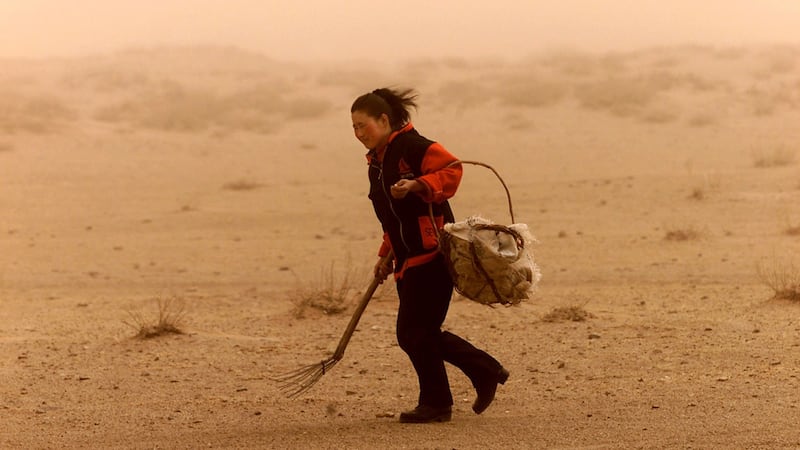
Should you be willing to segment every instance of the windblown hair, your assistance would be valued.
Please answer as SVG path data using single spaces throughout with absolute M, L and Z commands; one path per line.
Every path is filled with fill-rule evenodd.
M 357 111 L 361 111 L 374 118 L 380 118 L 381 114 L 386 114 L 393 130 L 398 130 L 407 124 L 410 120 L 410 110 L 417 107 L 417 93 L 412 89 L 407 89 L 397 90 L 389 88 L 379 88 L 369 93 L 362 95 L 355 100 L 351 108 L 351 113 Z

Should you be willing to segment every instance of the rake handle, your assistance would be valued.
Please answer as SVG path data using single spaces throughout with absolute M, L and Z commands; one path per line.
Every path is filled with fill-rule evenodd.
M 340 340 L 332 358 L 333 360 L 337 361 L 342 359 L 346 348 L 358 324 L 362 315 L 375 292 L 382 281 L 376 275 L 372 280 L 356 307 L 345 331 Z M 380 263 L 388 263 L 393 257 L 393 253 L 389 252 L 387 255 L 381 258 Z

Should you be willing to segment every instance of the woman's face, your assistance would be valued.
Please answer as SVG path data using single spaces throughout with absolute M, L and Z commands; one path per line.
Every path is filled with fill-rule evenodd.
M 387 115 L 383 114 L 377 119 L 360 110 L 356 110 L 351 114 L 354 133 L 356 138 L 369 150 L 384 147 L 387 143 L 392 131 Z

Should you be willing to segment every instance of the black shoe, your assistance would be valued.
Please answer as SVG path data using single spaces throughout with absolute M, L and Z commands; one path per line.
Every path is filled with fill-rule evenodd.
M 494 378 L 488 379 L 481 383 L 475 385 L 477 393 L 477 397 L 472 407 L 473 411 L 477 414 L 480 414 L 487 409 L 494 399 L 498 383 L 503 384 L 506 382 L 510 374 L 505 368 L 501 367 Z
M 399 419 L 400 423 L 420 423 L 443 422 L 447 422 L 451 420 L 451 407 L 434 407 L 423 405 L 421 405 L 410 411 L 402 412 Z

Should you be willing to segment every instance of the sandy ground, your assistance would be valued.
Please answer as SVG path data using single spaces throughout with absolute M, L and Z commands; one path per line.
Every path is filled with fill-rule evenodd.
M 800 278 L 800 49 L 787 47 L 726 49 L 682 47 L 609 55 L 554 53 L 519 61 L 411 61 L 387 69 L 363 63 L 297 67 L 231 49 L 164 49 L 58 61 L 4 61 L 0 82 L 0 402 L 0 448 L 796 448 L 800 446 L 800 301 L 777 299 L 762 273 Z M 285 399 L 270 377 L 325 358 L 335 347 L 374 262 L 380 234 L 368 200 L 364 151 L 351 135 L 348 108 L 355 95 L 385 84 L 414 86 L 421 94 L 415 126 L 459 156 L 492 164 L 510 185 L 517 221 L 527 223 L 540 241 L 534 253 L 544 275 L 536 296 L 519 307 L 492 309 L 455 297 L 445 326 L 494 354 L 512 373 L 489 410 L 477 417 L 470 409 L 474 394 L 464 375 L 449 367 L 456 405 L 450 424 L 399 425 L 397 412 L 415 406 L 416 386 L 412 368 L 393 337 L 396 303 L 392 282 L 382 287 L 368 308 L 342 362 L 301 398 Z M 509 220 L 501 186 L 486 169 L 469 166 L 454 206 L 458 218 L 478 213 L 502 223 Z M 135 319 L 156 322 L 159 300 L 183 306 L 182 333 L 137 340 Z M 312 305 L 315 295 L 331 285 L 348 287 L 344 312 L 327 315 Z M 552 320 L 549 315 L 561 307 L 587 313 L 586 320 Z M 309 300 L 304 315 L 296 313 L 303 296 Z

